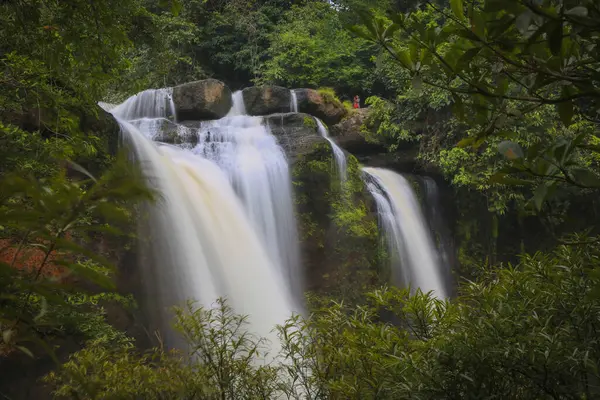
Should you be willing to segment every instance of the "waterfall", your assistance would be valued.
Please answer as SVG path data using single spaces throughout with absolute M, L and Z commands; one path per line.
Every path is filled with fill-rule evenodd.
M 285 154 L 260 117 L 234 116 L 219 120 L 202 122 L 198 134 L 199 142 L 191 151 L 195 154 L 214 162 L 225 172 L 246 208 L 248 216 L 256 231 L 262 239 L 272 261 L 283 269 L 291 289 L 295 295 L 301 295 L 302 287 L 299 260 L 299 247 L 292 195 L 292 188 L 289 168 Z
M 232 94 L 232 106 L 227 116 L 237 116 L 246 115 L 246 110 L 242 92 L 243 91 L 239 90 Z
M 347 164 L 345 155 L 343 151 L 333 140 L 330 136 L 327 128 L 319 118 L 314 118 L 317 125 L 319 134 L 329 142 L 331 146 L 338 174 L 342 183 L 346 181 L 347 175 Z
M 297 94 L 295 90 L 293 89 L 291 90 L 290 91 L 290 111 L 293 112 L 298 112 L 298 105 Z
M 156 315 L 157 324 L 164 328 L 168 324 L 170 315 L 165 309 L 191 298 L 208 307 L 219 296 L 227 297 L 235 312 L 249 316 L 250 331 L 271 341 L 273 354 L 278 350 L 278 340 L 273 330 L 276 324 L 281 324 L 295 312 L 301 311 L 295 296 L 301 291 L 298 264 L 299 253 L 288 166 L 283 152 L 260 118 L 241 115 L 225 117 L 221 120 L 199 123 L 197 128 L 177 127 L 197 133 L 197 144 L 183 148 L 154 142 L 160 122 L 173 113 L 168 107 L 168 90 L 160 89 L 153 92 L 146 91 L 111 109 L 121 126 L 125 139 L 130 145 L 150 184 L 160 195 L 158 203 L 150 206 L 140 225 L 141 253 L 145 258 L 143 275 L 148 301 Z M 179 344 L 168 330 L 163 330 L 170 345 Z M 234 99 L 234 106 L 243 111 Z
M 161 89 L 149 89 L 139 93 L 129 98 L 124 102 L 107 111 L 124 120 L 132 120 L 142 118 L 168 118 L 175 119 L 175 108 L 172 97 L 172 88 L 165 88 Z
M 364 167 L 363 170 L 367 187 L 376 202 L 380 224 L 386 236 L 387 245 L 391 260 L 392 282 L 397 285 L 410 285 L 413 290 L 419 288 L 424 292 L 432 291 L 437 298 L 447 298 L 447 291 L 436 251 L 420 206 L 410 183 L 404 177 L 390 170 Z

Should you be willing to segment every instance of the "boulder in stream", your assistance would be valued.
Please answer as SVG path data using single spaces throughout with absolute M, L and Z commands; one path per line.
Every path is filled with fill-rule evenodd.
M 287 112 L 290 111 L 290 103 L 291 95 L 289 89 L 278 86 L 258 86 L 246 88 L 242 92 L 242 94 L 246 110 L 249 115 L 258 116 L 262 116 L 277 113 Z
M 307 113 L 321 119 L 325 124 L 330 125 L 337 124 L 347 115 L 347 111 L 341 102 L 333 96 L 326 93 L 322 93 L 314 89 L 296 89 L 295 91 L 297 96 L 298 106 L 298 110 L 301 112 Z
M 173 101 L 175 105 L 176 113 L 178 120 L 182 121 L 191 120 L 197 120 L 218 119 L 223 117 L 228 113 L 232 106 L 232 95 L 231 91 L 223 82 L 213 79 L 208 79 L 186 83 L 173 88 Z

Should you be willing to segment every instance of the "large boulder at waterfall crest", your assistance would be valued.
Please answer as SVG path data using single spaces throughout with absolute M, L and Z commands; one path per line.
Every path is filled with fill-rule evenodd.
M 290 106 L 291 95 L 289 89 L 277 86 L 260 86 L 256 87 L 250 87 L 243 90 L 242 94 L 246 110 L 249 115 L 260 116 L 291 111 Z
M 325 124 L 330 125 L 337 124 L 347 115 L 347 111 L 341 102 L 333 96 L 326 93 L 320 93 L 319 91 L 312 89 L 296 89 L 295 91 L 297 96 L 298 106 L 298 111 L 310 114 L 321 119 Z
M 330 133 L 340 147 L 353 154 L 358 156 L 376 153 L 387 153 L 386 147 L 372 138 L 369 139 L 361 129 L 369 113 L 369 108 L 363 108 L 361 109 L 353 110 L 346 118 L 337 124 L 330 126 Z
M 313 117 L 307 114 L 301 113 L 282 113 L 278 114 L 272 114 L 264 118 L 265 122 L 269 127 L 273 135 L 277 137 L 279 143 L 285 151 L 288 158 L 293 162 L 298 158 L 313 151 L 316 145 L 323 144 L 328 145 L 327 141 L 319 134 L 316 123 Z
M 223 82 L 213 79 L 207 79 L 188 83 L 177 86 L 173 89 L 173 99 L 176 111 L 177 119 L 181 121 L 190 120 L 197 120 L 218 119 L 223 117 L 228 113 L 232 106 L 232 95 L 231 91 Z

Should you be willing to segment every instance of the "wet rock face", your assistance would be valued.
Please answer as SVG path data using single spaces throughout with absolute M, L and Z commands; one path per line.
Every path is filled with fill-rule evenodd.
M 249 115 L 258 116 L 263 116 L 271 114 L 291 111 L 290 108 L 291 94 L 289 89 L 278 86 L 262 86 L 258 87 L 250 87 L 243 90 L 242 94 L 247 114 Z
M 343 121 L 330 127 L 330 135 L 335 138 L 338 145 L 347 151 L 358 156 L 387 152 L 385 146 L 376 142 L 367 140 L 364 133 L 361 131 L 361 127 L 364 123 L 368 115 L 369 109 L 365 108 L 352 111 Z
M 191 120 L 197 120 L 218 119 L 223 117 L 230 111 L 232 104 L 232 95 L 231 91 L 223 82 L 213 79 L 207 79 L 188 83 L 177 86 L 173 88 L 173 101 L 175 105 L 176 113 L 178 120 L 182 121 Z
M 313 89 L 296 89 L 295 91 L 297 96 L 298 104 L 298 110 L 301 112 L 307 113 L 321 119 L 325 124 L 330 125 L 337 124 L 347 115 L 347 111 L 341 103 L 331 95 L 323 94 Z
M 198 125 L 197 123 L 193 124 L 188 123 L 179 125 L 167 120 L 160 120 L 156 135 L 154 136 L 153 140 L 164 143 L 177 145 L 184 144 L 188 144 L 192 147 L 198 143 L 198 137 L 197 130 L 198 126 L 193 125 Z
M 316 123 L 313 117 L 307 114 L 301 113 L 282 113 L 280 114 L 272 114 L 265 118 L 265 123 L 269 126 L 271 133 L 277 137 L 279 143 L 284 149 L 289 160 L 293 162 L 298 158 L 312 152 L 316 145 L 327 143 L 325 139 L 319 135 Z

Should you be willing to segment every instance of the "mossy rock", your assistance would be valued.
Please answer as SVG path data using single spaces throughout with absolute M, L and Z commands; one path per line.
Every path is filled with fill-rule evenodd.
M 323 92 L 313 89 L 296 89 L 298 104 L 298 111 L 312 115 L 320 119 L 327 125 L 333 125 L 340 122 L 347 114 L 347 111 L 343 104 L 333 95 L 328 92 Z
M 269 126 L 271 133 L 277 137 L 278 141 L 285 151 L 288 158 L 292 163 L 299 157 L 313 152 L 316 146 L 327 144 L 327 141 L 319 135 L 315 121 L 313 117 L 307 114 L 301 113 L 282 113 L 280 114 L 272 114 L 265 118 L 265 123 Z

